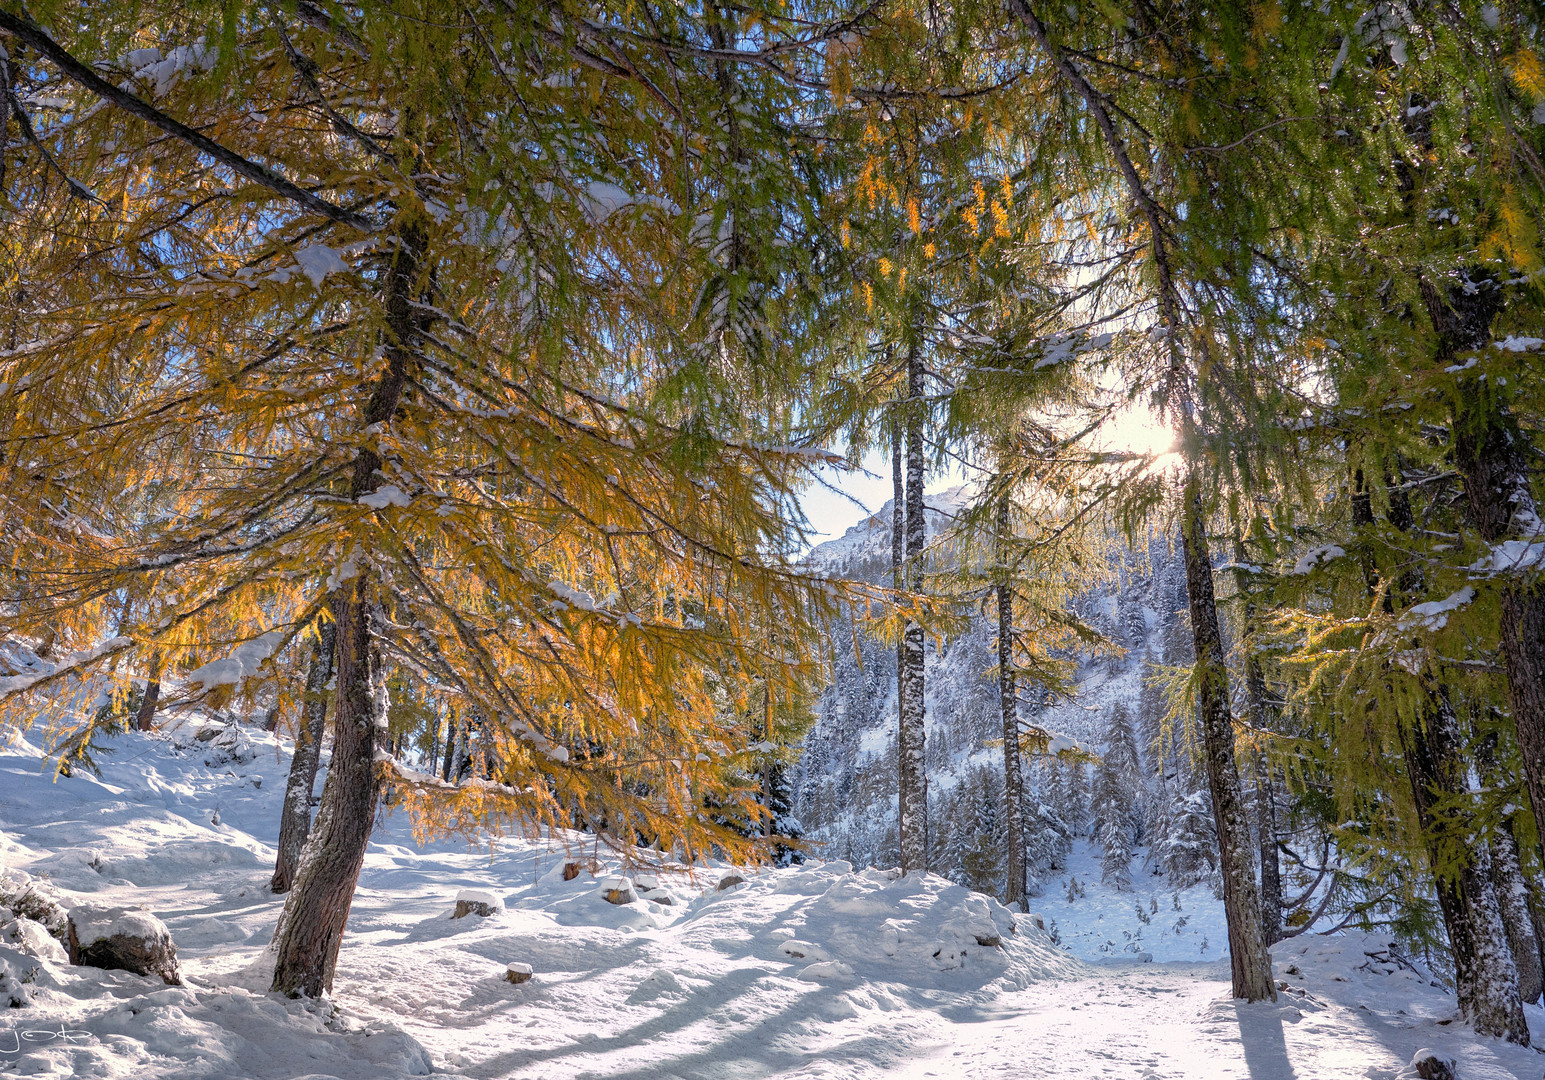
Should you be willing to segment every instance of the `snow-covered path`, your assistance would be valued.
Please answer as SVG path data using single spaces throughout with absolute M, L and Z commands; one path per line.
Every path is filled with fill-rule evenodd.
M 269 735 L 229 747 L 182 740 L 126 736 L 98 779 L 83 775 L 51 784 L 23 743 L 0 752 L 0 865 L 42 882 L 63 901 L 146 906 L 171 926 L 188 986 L 172 987 L 124 973 L 71 967 L 36 928 L 0 918 L 0 985 L 36 967 L 32 1004 L 0 1015 L 0 1073 L 141 1080 L 196 1078 L 373 1080 L 427 1074 L 520 1080 L 881 1080 L 1047 1076 L 1270 1080 L 1393 1079 L 1422 1045 L 1458 1059 L 1463 1080 L 1539 1080 L 1545 1055 L 1477 1037 L 1451 1021 L 1454 1000 L 1371 936 L 1305 937 L 1276 947 L 1276 972 L 1288 987 L 1278 1004 L 1238 1005 L 1227 998 L 1227 963 L 1088 963 L 1141 939 L 1163 958 L 1222 935 L 1197 897 L 1151 896 L 1139 921 L 1141 894 L 1105 894 L 1093 884 L 1078 905 L 1043 897 L 1044 910 L 1084 961 L 1054 941 L 1051 922 L 1011 915 L 991 900 L 945 882 L 829 863 L 754 874 L 721 890 L 728 867 L 634 879 L 641 897 L 616 906 L 601 895 L 610 867 L 564 879 L 568 851 L 520 840 L 472 851 L 464 844 L 414 845 L 401 818 L 384 820 L 369 854 L 340 963 L 334 1008 L 268 997 L 264 949 L 283 901 L 266 893 L 287 756 Z M 503 908 L 491 917 L 449 917 L 459 889 L 490 891 Z M 7 1045 L 8 1035 L 49 1024 L 78 1033 L 74 1041 Z M 510 962 L 530 964 L 535 978 L 514 986 L 501 977 Z M 1545 1011 L 1530 1009 L 1531 1024 L 1545 1036 Z

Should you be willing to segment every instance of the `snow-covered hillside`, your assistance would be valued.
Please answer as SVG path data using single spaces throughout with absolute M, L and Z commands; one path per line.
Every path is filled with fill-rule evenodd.
M 274 736 L 247 728 L 199 742 L 189 730 L 117 737 L 101 772 L 51 781 L 34 745 L 14 736 L 0 755 L 0 854 L 10 890 L 25 878 L 63 904 L 143 905 L 172 928 L 185 985 L 70 964 L 36 922 L 0 917 L 0 983 L 20 1001 L 0 1027 L 0 1073 L 80 1078 L 376 1078 L 436 1074 L 493 1078 L 1020 1077 L 1029 1069 L 1067 1077 L 1394 1077 L 1420 1045 L 1457 1057 L 1466 1080 L 1538 1076 L 1542 1059 L 1532 1051 L 1476 1039 L 1451 1020 L 1454 1001 L 1371 937 L 1305 938 L 1278 947 L 1277 972 L 1288 987 L 1279 1005 L 1239 1006 L 1228 1000 L 1226 964 L 1086 963 L 1053 941 L 1054 933 L 1089 957 L 1110 956 L 1094 939 L 1117 921 L 1114 900 L 1094 884 L 1077 904 L 1047 894 L 1037 915 L 1012 916 L 992 900 L 947 882 L 828 862 L 762 872 L 720 867 L 673 873 L 627 871 L 593 848 L 521 840 L 416 847 L 401 816 L 385 816 L 372 843 L 344 945 L 333 1003 L 302 1003 L 267 996 L 264 949 L 283 901 L 267 893 L 288 751 Z M 502 910 L 489 917 L 450 918 L 459 891 L 492 892 Z M 614 906 L 601 894 L 624 871 L 639 898 Z M 600 855 L 598 869 L 564 881 L 564 862 Z M 520 986 L 503 979 L 509 963 L 530 965 L 534 978 Z M 1213 916 L 1184 896 L 1199 927 Z
M 835 627 L 834 678 L 817 705 L 818 721 L 804 742 L 805 753 L 794 778 L 794 809 L 808 839 L 832 856 L 887 865 L 896 861 L 896 664 L 893 650 L 846 623 Z M 1102 749 L 1112 711 L 1124 707 L 1141 729 L 1158 730 L 1159 695 L 1144 683 L 1152 665 L 1188 661 L 1185 626 L 1180 616 L 1185 604 L 1183 567 L 1165 539 L 1154 537 L 1146 551 L 1127 552 L 1104 585 L 1078 598 L 1073 608 L 1083 622 L 1104 635 L 1114 650 L 1077 657 L 1076 694 L 1053 701 L 1032 688 L 1021 688 L 1020 720 L 1062 734 L 1097 753 Z M 930 639 L 925 656 L 927 759 L 934 830 L 935 868 L 966 880 L 958 849 L 960 817 L 970 815 L 974 793 L 960 793 L 962 785 L 996 784 L 1001 799 L 1002 730 L 996 681 L 996 617 L 990 611 L 974 613 L 969 628 L 941 645 Z M 888 584 L 890 576 L 891 508 L 889 502 L 879 513 L 811 552 L 811 564 L 832 575 Z M 947 530 L 970 498 L 964 487 L 927 496 L 929 537 Z M 1197 777 L 1177 774 L 1178 789 L 1170 793 L 1160 775 L 1153 780 L 1155 805 L 1139 817 L 1138 841 L 1144 819 L 1157 826 L 1164 816 L 1163 799 L 1193 794 Z M 1041 763 L 1028 769 L 1031 820 L 1038 805 L 1058 803 L 1049 789 L 1056 782 Z M 1040 869 L 1032 858 L 1033 888 L 1052 889 L 1066 875 L 1060 859 Z M 1156 755 L 1147 752 L 1146 773 L 1158 774 Z M 1172 774 L 1182 762 L 1172 759 L 1164 764 Z M 1082 822 L 1066 822 L 1076 834 Z

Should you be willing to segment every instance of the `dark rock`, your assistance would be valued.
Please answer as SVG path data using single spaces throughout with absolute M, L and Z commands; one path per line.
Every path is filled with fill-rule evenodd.
M 114 970 L 125 970 L 145 976 L 159 976 L 168 985 L 181 985 L 174 944 L 166 925 L 150 913 L 134 910 L 83 907 L 71 910 L 68 917 L 67 942 L 71 964 Z
M 744 883 L 746 879 L 740 875 L 731 873 L 720 879 L 717 885 L 717 891 L 723 891 L 737 885 Z
M 1457 1080 L 1456 1063 L 1453 1059 L 1444 1057 L 1429 1049 L 1421 1049 L 1414 1055 L 1410 1067 L 1421 1080 Z

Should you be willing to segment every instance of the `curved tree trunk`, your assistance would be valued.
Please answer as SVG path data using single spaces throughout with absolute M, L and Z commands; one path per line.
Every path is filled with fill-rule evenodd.
M 1256 885 L 1252 838 L 1238 775 L 1227 672 L 1215 597 L 1205 523 L 1197 479 L 1187 480 L 1184 496 L 1183 546 L 1187 575 L 1188 603 L 1198 670 L 1197 694 L 1205 762 L 1217 834 L 1232 973 L 1232 996 L 1250 1001 L 1276 1000 L 1270 956 L 1262 927 L 1260 900 Z
M 276 957 L 272 990 L 292 996 L 316 997 L 330 990 L 352 898 L 363 863 L 382 785 L 375 759 L 378 728 L 385 730 L 384 693 L 378 692 L 376 674 L 372 669 L 371 624 L 374 584 L 369 569 L 363 565 L 337 604 L 337 642 L 334 751 L 319 816 L 274 936 Z M 362 411 L 361 428 L 390 422 L 401 401 L 427 311 L 414 305 L 425 241 L 422 229 L 410 225 L 402 230 L 385 284 L 386 322 L 391 334 L 384 350 L 387 363 Z M 350 481 L 351 503 L 381 486 L 383 460 L 368 442 L 358 448 Z
M 902 639 L 902 681 L 904 692 L 901 703 L 898 748 L 899 779 L 898 820 L 901 868 L 905 872 L 928 869 L 927 779 L 925 762 L 924 635 L 920 624 L 908 619 Z M 920 348 L 914 344 L 908 355 L 908 396 L 906 418 L 906 507 L 905 540 L 909 585 L 916 586 L 925 539 L 923 428 L 923 366 Z
M 381 786 L 375 760 L 377 741 L 375 680 L 370 666 L 369 579 L 363 572 L 355 580 L 354 594 L 339 604 L 337 678 L 334 745 L 326 792 L 327 812 L 318 819 L 315 837 L 305 852 L 281 922 L 272 990 L 292 996 L 316 997 L 331 990 L 343 933 L 374 820 Z
M 270 884 L 271 891 L 277 894 L 288 892 L 293 884 L 310 826 L 310 806 L 325 728 L 327 686 L 333 675 L 337 635 L 335 622 L 326 620 L 319 630 L 312 661 L 307 677 L 301 722 L 297 729 L 294 749 L 281 816 L 276 865 Z

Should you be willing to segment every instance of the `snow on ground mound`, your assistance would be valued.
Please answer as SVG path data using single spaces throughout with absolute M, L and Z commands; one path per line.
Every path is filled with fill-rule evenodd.
M 996 900 L 933 876 L 871 869 L 855 872 L 845 861 L 761 874 L 734 891 L 707 897 L 691 908 L 679 931 L 685 942 L 712 933 L 727 951 L 735 941 L 746 958 L 774 957 L 799 978 L 967 991 L 1001 979 L 1005 985 L 1023 985 L 1036 978 L 1067 976 L 1080 967 L 1028 918 L 1017 919 Z
M 1209 959 L 1223 951 L 1221 929 L 1205 954 L 1192 938 L 1205 913 L 1200 895 L 1180 912 L 1166 895 L 1122 894 L 1070 904 L 1051 891 L 1037 906 L 1096 967 L 1060 949 L 1036 922 L 940 878 L 820 863 L 784 870 L 623 866 L 577 835 L 546 843 L 412 845 L 406 820 L 382 813 L 353 903 L 331 1006 L 270 997 L 265 950 L 283 902 L 266 891 L 289 753 L 274 735 L 246 726 L 254 756 L 210 766 L 208 744 L 183 736 L 118 736 L 98 778 L 82 774 L 55 782 L 25 742 L 0 747 L 0 895 L 28 908 L 13 919 L 0 910 L 0 1002 L 19 1002 L 0 1027 L 0 1072 L 116 1080 L 378 1078 L 450 1073 L 493 1080 L 763 1080 L 913 1080 L 927 1075 L 989 1080 L 1043 1072 L 1065 1080 L 1281 1080 L 1341 1077 L 1393 1080 L 1421 1047 L 1457 1060 L 1463 1080 L 1538 1079 L 1537 1053 L 1477 1037 L 1454 1019 L 1455 1001 L 1379 937 L 1295 938 L 1273 949 L 1282 1001 L 1248 1006 L 1228 999 L 1228 963 L 1125 963 L 1127 931 L 1157 958 Z M 171 928 L 187 987 L 127 973 L 69 966 L 50 932 L 64 906 L 146 907 Z M 463 889 L 503 901 L 488 918 L 447 918 Z M 626 897 L 604 895 L 610 878 L 630 882 Z M 1531 1026 L 1545 1036 L 1545 1010 L 1528 1009 Z

